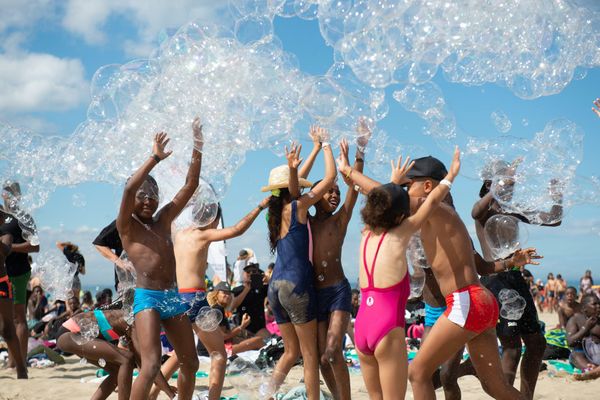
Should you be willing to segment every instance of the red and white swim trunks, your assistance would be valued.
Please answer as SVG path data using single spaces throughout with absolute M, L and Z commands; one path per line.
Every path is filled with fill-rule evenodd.
M 478 334 L 492 327 L 495 327 L 498 321 L 499 314 L 499 310 L 497 302 L 493 294 L 481 285 L 472 284 L 456 291 L 446 296 L 446 300 L 447 308 L 444 314 L 449 320 L 462 327 Z

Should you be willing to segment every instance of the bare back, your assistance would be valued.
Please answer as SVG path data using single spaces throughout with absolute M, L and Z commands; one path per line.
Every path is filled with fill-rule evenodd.
M 412 232 L 401 224 L 393 229 L 389 230 L 382 242 L 376 259 L 375 266 L 373 266 L 374 257 L 383 232 L 371 233 L 366 249 L 366 257 L 363 253 L 365 250 L 365 241 L 370 231 L 365 229 L 362 236 L 359 254 L 359 280 L 361 289 L 368 287 L 368 279 L 363 260 L 366 258 L 367 267 L 370 274 L 374 270 L 373 278 L 375 287 L 380 288 L 386 288 L 397 284 L 404 279 L 408 271 L 407 266 L 406 251 Z
M 175 257 L 171 237 L 170 227 L 165 224 L 161 223 L 160 214 L 157 221 L 151 224 L 144 224 L 136 220 L 132 221 L 130 230 L 128 235 L 121 235 L 124 248 L 126 250 L 128 257 L 135 267 L 137 275 L 137 287 L 158 290 L 163 290 L 172 288 L 176 282 Z
M 466 228 L 456 211 L 446 204 L 441 204 L 430 216 L 421 229 L 421 238 L 427 259 L 439 285 L 441 292 L 445 296 L 457 290 L 472 284 L 479 284 L 479 279 L 476 270 L 471 240 Z
M 174 248 L 177 268 L 177 283 L 179 288 L 188 288 L 205 289 L 205 277 L 207 266 L 208 249 L 211 242 L 204 240 L 202 231 L 194 228 L 187 228 L 176 232 Z

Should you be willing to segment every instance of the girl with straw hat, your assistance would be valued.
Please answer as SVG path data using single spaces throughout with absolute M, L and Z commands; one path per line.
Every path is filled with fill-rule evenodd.
M 278 252 L 268 292 L 268 298 L 283 338 L 284 346 L 284 353 L 274 369 L 272 382 L 275 390 L 280 386 L 301 353 L 304 361 L 304 379 L 309 400 L 319 398 L 319 365 L 317 343 L 316 298 L 313 280 L 313 269 L 309 259 L 309 235 L 307 225 L 307 213 L 309 208 L 321 199 L 334 183 L 336 176 L 336 167 L 331 147 L 327 141 L 328 135 L 324 129 L 319 129 L 325 162 L 325 178 L 305 195 L 299 196 L 299 187 L 310 187 L 311 183 L 303 179 L 298 179 L 298 167 L 302 161 L 299 157 L 301 146 L 292 145 L 290 151 L 286 148 L 287 165 L 274 168 L 270 173 L 268 185 L 262 188 L 264 192 L 271 191 L 272 195 L 269 204 L 268 224 L 270 245 L 272 253 Z

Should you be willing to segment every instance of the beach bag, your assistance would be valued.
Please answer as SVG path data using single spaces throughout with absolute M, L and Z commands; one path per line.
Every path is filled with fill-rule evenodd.
M 255 362 L 258 367 L 262 369 L 270 368 L 274 367 L 276 363 L 283 354 L 284 350 L 283 339 L 277 336 L 272 336 L 270 340 L 266 343 L 268 344 L 262 348 Z

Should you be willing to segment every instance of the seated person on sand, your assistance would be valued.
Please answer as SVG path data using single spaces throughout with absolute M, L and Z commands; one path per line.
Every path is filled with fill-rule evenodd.
M 40 322 L 46 313 L 48 313 L 48 301 L 44 293 L 43 288 L 39 285 L 33 286 L 32 292 L 28 300 L 27 305 L 27 320 L 28 328 L 31 329 L 39 322 Z
M 234 355 L 245 351 L 254 350 L 258 350 L 264 346 L 264 336 L 255 335 L 246 329 L 251 322 L 251 317 L 247 314 L 242 315 L 241 325 L 232 328 L 226 315 L 228 309 L 234 301 L 233 293 L 229 285 L 224 282 L 220 282 L 213 288 L 215 289 L 207 294 L 207 298 L 209 305 L 213 308 L 219 309 L 223 314 L 223 318 L 220 325 L 220 328 L 224 334 L 225 346 L 228 356 Z M 245 285 L 249 288 L 250 284 L 245 281 Z
M 581 306 L 577 299 L 578 298 L 577 291 L 576 287 L 568 287 L 565 292 L 564 298 L 559 304 L 558 314 L 559 318 L 559 324 L 555 327 L 565 329 L 568 322 L 571 317 L 576 313 L 581 313 Z
M 600 377 L 600 299 L 594 295 L 585 295 L 581 302 L 581 312 L 575 313 L 569 320 L 566 327 L 568 344 L 572 349 L 570 360 L 573 365 L 583 371 L 583 374 L 574 377 L 579 380 L 593 379 Z

